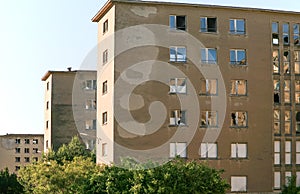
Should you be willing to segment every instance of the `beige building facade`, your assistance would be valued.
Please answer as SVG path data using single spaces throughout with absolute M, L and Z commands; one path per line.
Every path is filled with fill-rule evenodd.
M 1 145 L 0 146 L 0 169 L 8 168 L 10 173 L 16 173 L 23 166 L 25 166 L 31 163 L 37 162 L 41 159 L 43 151 L 44 138 L 44 134 L 9 134 L 0 136 Z
M 45 84 L 45 99 L 44 103 L 45 107 L 44 115 L 45 119 L 45 138 L 44 149 L 46 153 L 50 149 L 57 150 L 61 145 L 69 143 L 74 136 L 80 137 L 87 149 L 93 150 L 96 139 L 96 91 L 97 87 L 96 78 L 96 71 L 89 71 L 81 70 L 73 71 L 70 69 L 66 71 L 49 71 L 43 76 L 42 80 Z
M 178 155 L 183 158 L 200 160 L 218 169 L 225 169 L 224 176 L 231 185 L 230 192 L 280 192 L 288 177 L 297 174 L 297 185 L 300 185 L 300 139 L 299 135 L 300 117 L 300 75 L 299 58 L 300 50 L 299 37 L 300 13 L 293 12 L 245 8 L 177 3 L 109 0 L 91 20 L 98 23 L 98 50 L 99 54 L 97 104 L 97 134 L 99 138 L 97 145 L 97 163 L 118 163 L 122 157 L 133 157 L 140 161 L 150 159 L 160 161 L 168 160 Z

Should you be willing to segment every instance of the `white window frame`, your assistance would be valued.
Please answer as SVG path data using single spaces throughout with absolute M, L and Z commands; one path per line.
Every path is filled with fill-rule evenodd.
M 202 79 L 201 82 L 202 86 L 201 84 L 200 95 L 213 96 L 217 96 L 218 94 L 218 80 L 216 79 Z M 205 81 L 205 91 L 203 91 L 203 85 Z M 215 88 L 215 92 L 214 93 L 213 88 Z
M 234 96 L 247 96 L 247 84 L 248 86 L 247 80 L 231 80 L 231 87 L 234 86 L 234 88 L 231 88 L 231 94 L 229 95 Z M 244 85 L 245 87 L 245 94 L 239 94 L 239 87 L 243 87 L 239 85 Z
M 281 172 L 274 172 L 274 189 L 280 189 L 281 187 Z
M 296 165 L 299 165 L 300 163 L 300 141 L 296 141 L 296 150 L 295 148 L 296 154 Z
M 247 54 L 246 49 L 230 49 L 230 64 L 233 65 L 246 66 L 247 64 Z M 238 59 L 238 54 L 239 52 L 243 52 L 245 56 L 245 58 L 241 60 Z M 234 59 L 231 58 L 231 53 L 234 52 Z
M 97 80 L 86 80 L 85 83 L 85 89 L 88 90 L 96 90 L 97 88 Z
M 231 29 L 231 24 L 229 28 L 230 30 L 230 34 L 242 35 L 246 34 L 246 20 L 244 19 L 230 19 L 229 23 L 230 21 L 230 24 L 233 20 L 233 29 Z M 237 26 L 238 21 L 242 21 L 243 23 L 243 31 L 239 31 L 238 27 Z
M 177 93 L 178 94 L 186 94 L 187 92 L 187 79 L 185 78 L 171 78 L 170 81 L 170 93 L 173 94 Z M 183 83 L 183 85 L 181 84 L 180 86 L 180 83 Z M 171 83 L 173 82 L 174 84 Z
M 202 111 L 201 114 L 201 127 L 213 128 L 218 127 L 218 112 L 216 111 Z M 211 124 L 212 123 L 211 120 L 212 122 L 212 117 L 209 116 L 213 116 L 214 115 L 216 116 L 215 121 L 215 125 Z M 202 119 L 202 116 L 204 112 L 205 114 L 205 120 Z
M 290 33 L 289 35 L 290 30 L 289 27 L 290 29 L 290 24 L 286 22 L 282 24 L 282 36 L 283 44 L 285 45 L 289 45 L 290 43 Z M 285 27 L 283 26 L 287 25 L 287 31 L 285 31 Z M 285 40 L 286 36 L 287 38 L 287 43 Z
M 217 64 L 218 58 L 217 60 L 217 49 L 215 48 L 202 48 L 201 51 L 201 63 L 204 64 Z M 210 51 L 214 51 L 216 55 L 215 57 L 216 57 L 214 60 L 209 60 L 210 56 L 208 55 L 210 55 Z
M 169 18 L 169 26 L 171 30 L 179 30 L 186 31 L 187 27 L 187 19 L 186 15 L 170 15 Z M 178 27 L 177 22 L 177 18 L 180 17 L 184 17 L 185 22 L 184 27 Z
M 200 32 L 216 33 L 217 31 L 217 17 L 200 17 Z M 215 28 L 209 28 L 209 25 L 208 20 L 214 20 L 212 19 L 216 20 L 214 21 L 215 23 Z
M 291 152 L 292 154 L 292 142 L 290 141 L 285 141 L 285 165 L 291 165 L 292 163 L 291 158 L 292 160 L 291 156 L 292 156 Z
M 108 30 L 108 19 L 103 22 L 103 27 L 102 25 L 103 29 L 103 34 L 105 34 Z
M 186 120 L 187 114 L 186 116 L 186 112 L 185 110 L 181 110 L 177 109 L 175 110 L 171 110 L 170 117 L 170 126 L 185 126 L 187 125 Z
M 231 146 L 231 158 L 233 158 L 244 159 L 248 157 L 248 144 L 246 143 L 232 143 Z
M 231 112 L 231 127 L 239 128 L 243 128 L 248 127 L 248 115 L 246 111 L 234 111 L 236 112 Z M 244 118 L 244 122 L 243 120 L 242 124 L 238 124 L 241 122 L 239 122 L 242 118 L 243 116 Z M 235 119 L 233 119 L 233 116 L 235 116 Z M 244 123 L 246 124 L 243 124 Z
M 200 157 L 203 158 L 209 159 L 212 158 L 217 158 L 218 156 L 218 152 L 217 143 L 201 143 L 200 148 Z
M 178 157 L 185 158 L 187 157 L 187 143 L 185 142 L 171 142 L 170 145 L 170 158 L 174 158 L 178 156 Z
M 274 45 L 278 45 L 279 43 L 279 23 L 277 22 L 272 22 L 272 44 Z M 276 27 L 276 31 L 275 32 L 273 27 Z
M 187 61 L 187 51 L 186 47 L 182 46 L 171 46 L 170 49 L 169 56 L 170 62 L 178 62 L 183 63 Z M 179 50 L 180 49 L 184 49 L 184 53 L 180 53 Z M 174 53 L 175 56 L 173 57 L 171 52 L 172 50 L 176 53 Z
M 231 176 L 231 191 L 234 192 L 246 192 L 247 190 L 247 176 Z
M 281 163 L 281 147 L 280 149 L 281 145 L 281 142 L 279 141 L 274 141 L 274 165 L 280 165 Z

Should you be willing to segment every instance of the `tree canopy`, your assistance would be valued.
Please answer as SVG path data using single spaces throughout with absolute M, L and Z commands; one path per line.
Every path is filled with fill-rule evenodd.
M 4 193 L 5 194 L 7 193 L 12 194 L 16 194 L 23 193 L 23 189 L 22 185 L 18 182 L 16 174 L 12 173 L 13 174 L 10 174 L 8 168 L 4 168 L 6 169 L 0 171 L 0 193 Z

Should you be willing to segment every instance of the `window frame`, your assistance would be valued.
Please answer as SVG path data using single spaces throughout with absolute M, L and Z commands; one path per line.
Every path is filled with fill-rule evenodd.
M 97 104 L 96 105 L 96 100 L 94 99 L 88 99 L 86 100 L 85 109 L 88 110 L 96 110 Z
M 107 111 L 106 111 L 102 113 L 102 125 L 107 125 L 108 121 L 108 115 Z
M 108 33 L 108 19 L 106 19 L 103 23 L 102 28 L 103 26 L 103 33 L 104 35 L 107 31 Z
M 218 111 L 201 111 L 201 126 L 199 127 L 204 128 L 218 128 Z M 215 120 L 215 125 L 212 125 L 208 123 L 212 120 L 212 117 L 214 115 L 217 117 L 213 120 Z M 205 113 L 205 121 L 202 117 L 204 114 L 202 113 Z M 203 121 L 204 121 L 206 122 L 204 123 Z M 210 115 L 211 117 L 209 117 Z
M 218 96 L 218 79 L 202 79 L 200 80 L 201 84 L 200 91 L 200 95 L 207 96 Z M 204 93 L 202 88 L 204 88 L 203 85 L 205 81 L 205 91 Z M 214 87 L 215 89 L 215 93 L 211 92 L 211 90 L 212 92 Z
M 169 151 L 169 157 L 172 158 L 178 157 L 183 158 L 187 158 L 187 142 L 170 142 Z M 182 150 L 181 150 L 178 148 L 180 144 L 182 146 L 185 148 Z M 174 149 L 174 154 L 171 152 L 173 152 L 172 149 L 172 145 L 175 145 L 173 146 L 175 150 Z M 183 152 L 180 152 L 181 151 Z
M 274 165 L 280 165 L 281 163 L 281 141 L 277 140 L 275 140 L 274 143 L 274 162 L 273 160 Z
M 102 150 L 101 155 L 103 157 L 104 157 L 108 155 L 108 144 L 106 143 L 102 143 L 102 147 L 100 148 L 102 148 L 101 152 Z
M 233 79 L 235 80 L 231 80 L 231 85 L 230 96 L 248 96 L 248 82 L 247 80 L 237 79 Z M 243 86 L 244 84 L 245 86 L 245 94 L 239 94 L 239 85 L 243 85 L 239 83 L 241 82 L 244 82 Z M 234 85 L 234 88 L 231 87 Z M 233 92 L 234 90 L 234 94 Z
M 298 75 L 296 76 L 300 75 L 300 50 L 294 50 L 294 54 L 293 52 L 294 56 L 294 69 L 295 75 Z
M 84 86 L 85 90 L 96 90 L 97 88 L 97 80 L 85 80 L 85 88 Z
M 246 143 L 237 142 L 235 143 L 231 143 L 231 159 L 247 159 L 248 157 L 248 144 Z M 245 151 L 245 153 L 239 150 L 244 149 Z M 245 149 L 241 147 L 244 146 L 245 146 Z
M 217 33 L 217 17 L 200 17 L 200 32 L 207 33 Z M 216 26 L 211 28 L 208 26 L 210 25 L 209 20 L 215 20 L 211 22 L 214 22 L 214 26 Z
M 217 159 L 218 157 L 218 144 L 216 143 L 202 142 L 200 145 L 200 158 L 203 159 Z
M 169 61 L 172 63 L 186 63 L 187 61 L 187 48 L 184 46 L 170 46 L 169 51 Z M 179 55 L 179 53 L 181 54 L 178 50 L 180 49 L 184 49 L 184 53 L 181 55 Z M 173 59 L 172 55 L 172 51 L 174 51 L 174 56 L 175 56 Z M 182 56 L 183 59 L 182 59 L 179 57 L 177 56 Z
M 281 133 L 281 111 L 277 109 L 274 109 L 273 112 L 273 125 L 274 135 L 280 135 Z
M 229 20 L 229 30 L 230 34 L 237 35 L 246 35 L 246 20 L 241 18 L 237 19 L 239 18 L 233 18 Z M 238 21 L 243 22 L 243 28 L 241 32 L 238 28 L 239 28 L 239 27 Z M 232 26 L 231 25 L 233 21 L 233 26 Z M 231 28 L 232 27 L 233 27 L 233 29 Z
M 272 25 L 272 44 L 275 45 L 279 45 L 279 23 L 277 22 L 272 22 L 271 27 Z M 273 29 L 275 28 L 276 30 Z
M 236 66 L 245 66 L 249 65 L 247 63 L 247 50 L 245 49 L 230 49 L 230 64 Z M 244 59 L 239 60 L 239 52 L 242 52 L 244 55 Z M 231 54 L 234 53 L 234 55 Z M 233 59 L 231 58 L 234 57 Z
M 91 120 L 86 120 L 85 123 L 85 130 L 96 130 L 97 126 L 96 127 L 97 124 L 96 119 L 89 119 Z
M 105 80 L 102 84 L 102 95 L 103 95 L 107 94 L 108 90 L 108 80 Z
M 187 16 L 185 15 L 169 15 L 169 26 L 170 30 L 182 31 L 186 31 L 187 29 Z M 182 26 L 178 27 L 178 18 L 180 17 L 184 17 L 184 25 L 185 26 L 181 27 Z M 172 18 L 174 19 L 171 19 Z
M 170 78 L 169 85 L 170 85 L 170 89 L 169 93 L 172 94 L 187 94 L 187 78 Z M 184 82 L 184 85 L 179 85 L 179 84 L 181 80 L 183 84 Z M 174 84 L 172 84 L 172 82 L 174 79 Z M 182 89 L 179 88 L 183 87 L 182 88 Z
M 201 48 L 201 64 L 210 65 L 214 65 L 218 64 L 217 49 L 218 48 Z M 215 54 L 215 60 L 213 55 L 213 54 Z M 212 60 L 209 59 L 212 58 Z
M 246 111 L 233 111 L 235 112 L 231 112 L 231 122 L 230 127 L 235 128 L 247 128 L 248 126 L 248 112 Z M 245 125 L 239 125 L 239 121 L 240 115 L 241 114 L 245 116 L 244 121 L 245 119 Z M 235 116 L 233 119 L 233 115 Z
M 282 35 L 283 45 L 289 45 L 290 43 L 290 33 L 289 35 L 290 31 L 290 24 L 288 22 L 284 22 L 283 24 L 282 22 Z M 285 25 L 287 25 L 287 28 L 285 28 Z M 286 38 L 287 36 L 287 40 L 286 42 Z
M 169 117 L 170 119 L 169 126 L 186 126 L 187 124 L 187 112 L 188 111 L 179 109 L 175 109 L 170 111 L 170 117 Z M 175 117 L 172 117 L 173 116 Z M 185 122 L 182 122 L 183 121 Z
M 280 54 L 279 49 L 273 49 L 273 53 L 272 59 L 273 63 L 273 74 L 280 74 L 280 68 L 281 70 L 280 65 Z M 274 54 L 276 54 L 277 52 L 277 56 L 275 55 Z M 277 71 L 276 69 L 277 67 Z
M 292 165 L 292 141 L 290 140 L 286 140 L 285 143 L 285 165 Z
M 248 179 L 247 176 L 246 176 L 234 175 L 236 176 L 231 176 L 230 178 L 231 188 L 231 192 L 247 192 L 248 183 Z M 243 184 L 242 187 L 237 184 Z M 237 179 L 239 178 L 240 180 Z
M 300 24 L 299 23 L 295 23 L 294 25 L 293 23 L 293 37 L 294 45 L 299 46 L 300 44 L 300 38 L 299 40 L 300 36 Z M 297 29 L 298 30 L 295 30 L 295 26 Z

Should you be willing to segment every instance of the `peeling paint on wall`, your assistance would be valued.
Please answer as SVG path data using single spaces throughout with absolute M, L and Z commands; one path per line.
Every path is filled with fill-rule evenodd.
M 134 6 L 136 7 L 131 8 L 131 11 L 137 15 L 143 17 L 149 17 L 150 14 L 156 14 L 157 12 L 157 8 L 153 7 L 138 6 Z
M 15 139 L 9 139 L 3 138 L 1 141 L 1 147 L 2 147 L 9 150 L 14 149 L 16 147 L 15 143 Z

